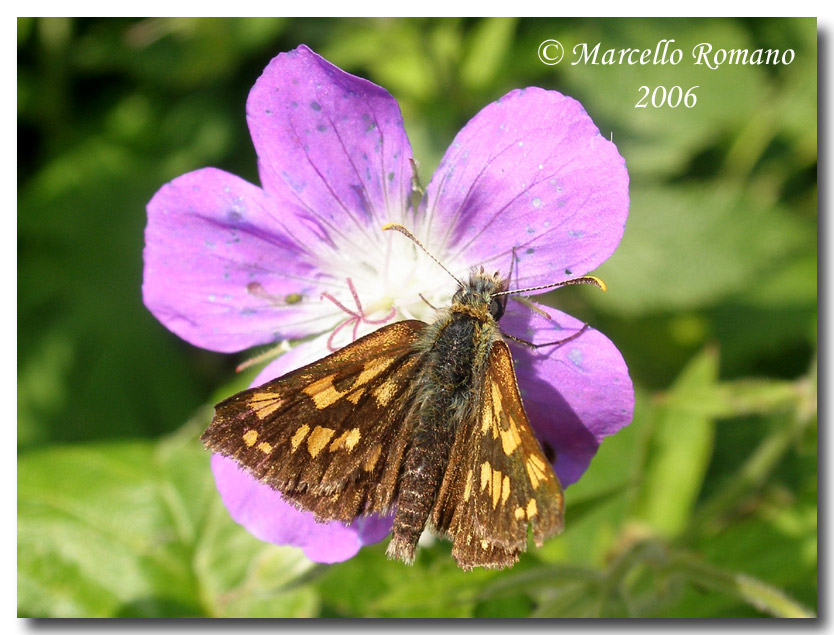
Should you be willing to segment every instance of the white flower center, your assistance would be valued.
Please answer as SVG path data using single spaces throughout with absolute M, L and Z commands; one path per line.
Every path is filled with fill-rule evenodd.
M 338 348 L 378 328 L 383 324 L 408 319 L 417 319 L 430 322 L 434 319 L 435 308 L 447 307 L 458 286 L 455 280 L 406 236 L 394 231 L 363 227 L 341 236 L 336 251 L 329 253 L 326 262 L 320 262 L 320 269 L 331 277 L 327 284 L 323 285 L 322 310 L 333 318 L 332 329 L 341 329 L 332 340 L 331 347 Z M 445 245 L 429 243 L 420 228 L 408 227 L 418 238 L 427 250 L 459 278 L 468 275 L 462 263 L 444 261 L 448 251 Z

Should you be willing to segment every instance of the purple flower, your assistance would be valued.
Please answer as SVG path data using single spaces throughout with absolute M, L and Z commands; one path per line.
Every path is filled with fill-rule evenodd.
M 252 385 L 259 384 L 312 361 L 389 321 L 412 318 L 432 321 L 430 306 L 447 306 L 456 286 L 448 275 L 404 237 L 380 230 L 389 221 L 404 224 L 457 276 L 464 279 L 474 264 L 508 273 L 513 252 L 517 257 L 510 288 L 542 285 L 586 274 L 608 258 L 621 240 L 628 209 L 628 175 L 615 145 L 603 138 L 579 103 L 557 92 L 533 88 L 512 91 L 477 114 L 454 138 L 417 209 L 411 207 L 411 149 L 396 100 L 382 88 L 340 70 L 303 45 L 272 60 L 249 94 L 246 116 L 257 153 L 261 188 L 212 167 L 188 173 L 163 186 L 148 204 L 143 292 L 145 304 L 165 326 L 194 345 L 221 352 L 235 352 L 258 345 L 310 337 L 265 367 Z M 601 440 L 631 422 L 634 394 L 626 366 L 616 347 L 598 331 L 589 329 L 563 347 L 532 349 L 510 343 L 527 412 L 538 437 L 555 451 L 555 469 L 564 486 L 576 481 L 586 469 Z M 322 524 L 283 501 L 278 493 L 252 479 L 231 460 L 213 456 L 212 467 L 221 496 L 234 519 L 264 541 L 301 546 L 312 560 L 331 563 L 352 557 L 362 545 L 381 540 L 390 530 L 391 518 L 364 518 L 348 526 L 337 523 Z M 557 310 L 543 307 L 551 320 L 519 302 L 509 302 L 502 330 L 533 343 L 562 339 L 583 326 L 581 322 Z

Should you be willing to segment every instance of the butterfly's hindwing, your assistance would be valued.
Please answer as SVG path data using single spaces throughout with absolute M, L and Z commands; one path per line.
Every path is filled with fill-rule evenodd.
M 412 319 L 386 326 L 324 358 L 256 388 L 244 391 L 218 404 L 214 419 L 202 437 L 209 450 L 232 458 L 259 480 L 282 492 L 284 497 L 315 513 L 320 519 L 350 522 L 356 515 L 387 511 L 395 492 L 397 478 L 413 420 L 408 414 L 413 381 L 419 367 L 419 354 L 413 346 L 426 324 Z
M 453 541 L 452 553 L 462 568 L 469 569 L 476 566 L 499 567 L 512 565 L 527 546 L 528 527 L 532 527 L 533 536 L 537 545 L 562 529 L 563 496 L 560 484 L 535 437 L 523 408 L 513 368 L 510 350 L 504 341 L 495 341 L 488 355 L 488 361 L 482 384 L 478 388 L 478 405 L 463 426 L 452 449 L 448 470 L 431 520 L 438 530 L 448 533 Z

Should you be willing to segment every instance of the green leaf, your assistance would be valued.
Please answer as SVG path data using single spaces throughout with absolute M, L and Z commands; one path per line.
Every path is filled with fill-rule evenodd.
M 330 567 L 316 584 L 324 605 L 324 615 L 336 617 L 410 617 L 435 618 L 472 617 L 478 603 L 477 590 L 486 582 L 500 575 L 499 571 L 481 569 L 465 572 L 458 568 L 451 556 L 449 542 L 426 536 L 421 542 L 416 561 L 411 567 L 386 559 L 384 543 L 363 548 L 358 555 L 348 562 Z
M 550 594 L 532 614 L 531 617 L 542 618 L 596 618 L 601 617 L 600 606 L 597 589 L 592 585 L 581 581 L 552 590 Z
M 657 410 L 649 444 L 647 463 L 640 493 L 634 509 L 635 516 L 665 536 L 674 536 L 686 527 L 702 485 L 711 454 L 714 434 L 714 421 L 701 413 L 677 407 L 675 398 L 671 398 L 667 404 Z M 715 384 L 718 372 L 718 356 L 715 350 L 708 348 L 691 361 L 674 383 L 670 391 L 670 395 L 711 394 L 706 389 Z
M 815 617 L 813 612 L 796 601 L 781 590 L 748 575 L 732 572 L 709 564 L 704 561 L 689 554 L 679 552 L 673 554 L 667 566 L 670 570 L 682 575 L 693 584 L 727 595 L 735 596 L 759 610 L 777 617 L 796 618 L 806 618 Z
M 18 469 L 18 614 L 35 617 L 184 617 L 207 616 L 306 616 L 316 612 L 317 599 L 310 587 L 286 588 L 291 581 L 311 566 L 298 549 L 280 548 L 256 540 L 230 519 L 216 493 L 208 463 L 208 455 L 200 446 L 194 426 L 157 444 L 140 441 L 51 448 L 30 452 L 20 458 Z
M 764 614 L 748 603 L 753 595 L 691 567 L 668 571 L 642 551 L 621 568 L 619 554 L 660 527 L 681 527 L 674 540 L 701 562 L 762 582 L 802 606 L 815 608 L 817 568 L 816 374 L 804 376 L 817 345 L 817 23 L 815 18 L 579 19 L 389 19 L 19 18 L 18 23 L 18 283 L 19 610 L 21 615 L 180 616 L 204 615 L 449 616 L 577 616 L 744 617 Z M 414 568 L 386 561 L 384 543 L 366 548 L 345 564 L 311 566 L 299 551 L 260 543 L 231 521 L 216 495 L 196 427 L 158 443 L 147 440 L 172 431 L 214 390 L 218 399 L 247 384 L 255 369 L 219 389 L 236 360 L 196 349 L 169 332 L 141 304 L 144 205 L 162 184 L 187 171 L 213 165 L 258 184 L 258 170 L 245 118 L 245 96 L 269 59 L 304 42 L 349 72 L 377 83 L 396 97 L 425 183 L 459 128 L 488 103 L 514 88 L 536 85 L 578 98 L 605 138 L 612 138 L 629 167 L 631 208 L 622 246 L 599 270 L 610 290 L 564 289 L 553 295 L 558 306 L 600 328 L 622 352 L 635 382 L 637 402 L 632 426 L 605 440 L 584 477 L 566 490 L 566 530 L 524 556 L 512 571 L 464 573 L 456 569 L 445 541 L 422 547 Z M 647 48 L 670 37 L 686 56 L 681 65 L 571 65 L 573 47 L 582 41 L 605 48 Z M 698 41 L 725 48 L 792 48 L 797 58 L 790 66 L 693 67 L 688 53 Z M 722 381 L 668 389 L 672 379 L 710 341 L 720 346 Z M 696 107 L 634 109 L 640 85 L 684 88 L 698 83 Z M 536 56 L 537 46 L 549 37 L 560 40 L 569 54 L 558 66 L 544 66 Z M 717 425 L 714 451 L 692 422 L 741 416 Z M 698 456 L 712 454 L 705 476 Z M 694 481 L 675 473 L 676 459 Z M 701 492 L 694 514 L 686 500 Z
M 477 23 L 468 39 L 466 53 L 462 61 L 460 76 L 466 86 L 473 90 L 482 89 L 491 81 L 507 58 L 517 24 L 517 18 L 493 17 L 483 19 Z
M 365 76 L 380 84 L 407 103 L 409 99 L 427 99 L 438 91 L 438 85 L 444 78 L 437 75 L 436 61 L 429 37 L 439 26 L 439 22 L 430 27 L 427 21 L 420 19 L 407 20 L 394 18 L 355 21 L 351 23 L 343 22 L 335 24 L 334 36 L 320 52 L 343 69 L 351 69 L 357 67 L 366 68 L 370 71 Z M 380 51 L 385 51 L 385 55 L 379 55 Z
M 692 51 L 697 43 L 710 42 L 716 49 L 722 46 L 742 48 L 749 46 L 750 35 L 736 23 L 726 20 L 693 19 L 684 21 L 673 19 L 598 21 L 591 22 L 583 32 L 573 33 L 568 25 L 563 39 L 556 35 L 570 54 L 562 64 L 570 91 L 585 103 L 593 104 L 588 112 L 600 122 L 603 136 L 613 132 L 613 141 L 619 145 L 625 143 L 628 149 L 626 157 L 631 172 L 644 174 L 668 174 L 685 169 L 687 160 L 705 145 L 717 142 L 724 129 L 741 123 L 766 101 L 766 75 L 761 67 L 726 66 L 718 70 L 710 70 L 704 65 L 695 65 Z M 654 60 L 656 47 L 671 38 L 665 62 L 634 66 L 601 63 L 603 53 L 609 49 L 650 49 Z M 659 87 L 667 90 L 674 86 L 681 87 L 683 94 L 692 87 L 698 103 L 693 107 L 651 107 L 651 93 Z M 576 62 L 580 57 L 573 47 L 585 41 L 590 49 L 600 42 L 596 65 Z M 649 93 L 648 108 L 635 108 L 644 93 L 640 86 L 647 86 Z M 681 63 L 672 64 L 667 55 L 677 48 L 682 52 Z
M 776 273 L 788 259 L 813 245 L 815 226 L 798 219 L 777 206 L 767 205 L 753 199 L 750 194 L 731 187 L 714 187 L 706 191 L 700 186 L 646 187 L 631 191 L 630 214 L 624 237 L 616 254 L 594 272 L 606 281 L 609 291 L 605 294 L 587 294 L 592 303 L 624 315 L 645 315 L 653 312 L 690 309 L 733 298 L 761 284 L 763 278 Z
M 756 414 L 767 414 L 796 408 L 804 398 L 802 387 L 794 382 L 752 378 L 748 378 L 709 386 L 693 387 L 685 391 L 674 391 L 662 396 L 658 401 L 661 405 L 685 412 L 694 413 L 706 417 L 716 418 L 720 417 L 725 418 Z

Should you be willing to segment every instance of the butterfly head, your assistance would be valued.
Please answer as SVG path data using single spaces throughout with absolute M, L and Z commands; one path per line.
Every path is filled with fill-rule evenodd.
M 505 295 L 495 295 L 501 292 L 506 291 L 508 287 L 508 281 L 498 272 L 491 274 L 486 273 L 482 267 L 471 271 L 468 282 L 462 285 L 452 298 L 453 307 L 460 307 L 465 313 L 478 312 L 487 312 L 496 321 L 500 319 L 504 312 L 507 300 Z

